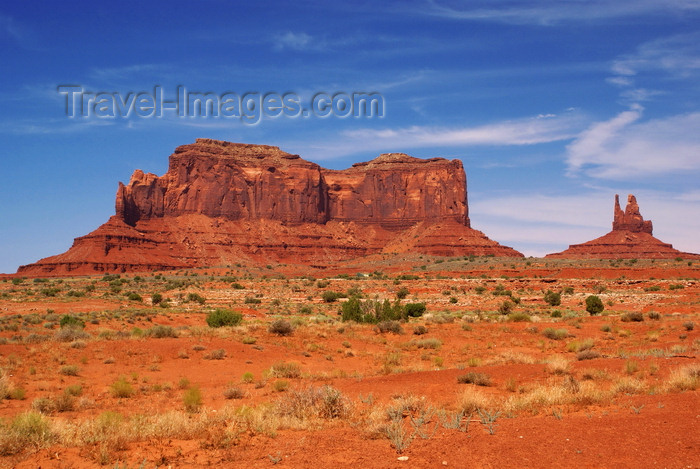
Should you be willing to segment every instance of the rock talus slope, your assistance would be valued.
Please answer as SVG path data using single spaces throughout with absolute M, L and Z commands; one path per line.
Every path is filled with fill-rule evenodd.
M 572 245 L 566 250 L 558 253 L 548 254 L 547 258 L 564 258 L 579 259 L 588 258 L 621 259 L 644 258 L 671 259 L 679 257 L 690 259 L 700 259 L 700 255 L 682 252 L 673 248 L 671 244 L 664 243 L 652 235 L 653 226 L 651 221 L 643 219 L 635 195 L 629 195 L 626 207 L 624 211 L 620 208 L 619 196 L 615 194 L 614 215 L 611 231 L 605 235 L 585 243 Z
M 472 255 L 523 256 L 519 252 L 490 240 L 482 233 L 471 228 L 468 214 L 466 176 L 460 160 L 421 159 L 398 153 L 384 154 L 369 162 L 356 164 L 345 170 L 329 170 L 272 146 L 242 144 L 198 138 L 195 143 L 178 147 L 170 157 L 168 170 L 162 177 L 136 170 L 127 185 L 120 183 L 117 191 L 114 216 L 92 233 L 75 239 L 73 246 L 66 252 L 19 268 L 18 273 L 29 275 L 55 275 L 134 271 L 224 265 L 239 262 L 279 262 L 323 266 L 333 262 L 378 253 L 418 252 L 446 256 Z

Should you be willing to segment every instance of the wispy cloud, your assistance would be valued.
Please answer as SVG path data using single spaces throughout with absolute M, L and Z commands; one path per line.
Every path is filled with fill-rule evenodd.
M 624 77 L 631 77 L 643 72 L 651 72 L 660 71 L 672 77 L 688 77 L 700 72 L 700 33 L 692 33 L 673 36 L 652 41 L 640 45 L 635 52 L 615 60 L 612 66 L 612 70 L 616 75 Z
M 651 14 L 674 14 L 700 11 L 700 2 L 693 0 L 679 0 L 675 1 L 659 0 L 618 0 L 613 2 L 606 0 L 578 1 L 558 1 L 544 2 L 536 0 L 468 0 L 448 2 L 429 0 L 427 8 L 417 7 L 419 11 L 437 16 L 455 19 L 477 21 L 487 21 L 518 24 L 552 25 L 556 24 L 597 20 L 605 20 L 623 17 L 632 17 Z
M 697 130 L 700 126 L 700 113 L 692 113 L 654 119 L 642 123 L 643 107 L 634 104 L 629 110 L 620 113 L 608 121 L 594 123 L 573 142 L 567 146 L 568 175 L 576 175 L 582 172 L 591 177 L 598 178 L 624 180 L 693 171 L 700 171 L 700 134 Z
M 151 77 L 155 75 L 161 74 L 171 71 L 171 66 L 164 64 L 134 64 L 117 67 L 97 68 L 92 69 L 89 74 L 90 78 L 101 83 L 107 83 L 111 84 L 117 82 L 121 82 L 125 80 L 134 79 L 141 80 L 145 77 Z
M 0 36 L 4 35 L 8 37 L 20 46 L 26 49 L 34 49 L 36 45 L 36 37 L 34 33 L 27 25 L 13 17 L 0 13 Z
M 496 146 L 529 145 L 573 139 L 582 127 L 582 119 L 577 114 L 568 114 L 557 116 L 549 114 L 527 119 L 511 120 L 478 126 L 466 127 L 444 127 L 416 126 L 394 129 L 365 129 L 345 131 L 342 135 L 347 139 L 356 142 L 365 149 L 436 147 L 467 146 Z

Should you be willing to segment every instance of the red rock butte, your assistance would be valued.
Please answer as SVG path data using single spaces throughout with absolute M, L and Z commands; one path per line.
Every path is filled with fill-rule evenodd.
M 630 259 L 634 258 L 647 259 L 671 259 L 679 257 L 689 259 L 700 259 L 700 255 L 682 252 L 673 248 L 671 244 L 664 243 L 652 235 L 653 226 L 651 221 L 643 219 L 635 196 L 630 194 L 624 211 L 620 208 L 619 197 L 616 193 L 614 207 L 614 217 L 612 225 L 612 231 L 605 235 L 585 243 L 572 245 L 566 250 L 558 253 L 548 254 L 546 258 L 567 258 L 576 259 L 591 258 L 614 259 Z
M 415 252 L 443 256 L 484 255 L 523 257 L 521 253 L 489 239 L 481 232 L 471 228 L 468 214 L 466 176 L 461 161 L 440 158 L 420 159 L 400 153 L 383 154 L 370 162 L 358 163 L 345 170 L 329 170 L 272 146 L 235 143 L 198 138 L 195 143 L 178 147 L 170 157 L 168 170 L 162 177 L 136 170 L 127 186 L 120 182 L 116 197 L 116 214 L 92 233 L 75 239 L 69 251 L 19 268 L 17 273 L 27 275 L 67 275 L 154 270 L 226 265 L 239 262 L 300 264 L 323 267 L 338 261 L 379 253 Z

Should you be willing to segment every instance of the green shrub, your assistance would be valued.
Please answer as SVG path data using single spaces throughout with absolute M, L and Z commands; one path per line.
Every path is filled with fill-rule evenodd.
M 568 330 L 564 329 L 545 328 L 542 332 L 543 335 L 548 338 L 554 340 L 561 340 L 569 336 Z
M 60 328 L 75 328 L 84 329 L 85 325 L 84 321 L 76 316 L 68 315 L 64 315 L 60 321 Z
M 151 300 L 153 305 L 155 305 L 159 304 L 163 301 L 163 297 L 162 294 L 158 293 L 153 293 L 151 296 Z
M 203 400 L 201 391 L 198 386 L 193 386 L 183 392 L 183 402 L 185 409 L 189 412 L 198 412 L 201 408 Z
M 206 321 L 209 326 L 215 328 L 226 326 L 235 326 L 241 323 L 243 316 L 241 313 L 226 309 L 218 308 L 207 315 Z
M 561 305 L 561 294 L 550 290 L 549 290 L 545 293 L 544 297 L 544 301 L 551 306 L 557 306 Z
M 598 296 L 594 295 L 590 295 L 585 299 L 586 307 L 586 311 L 593 315 L 600 314 L 604 310 L 604 306 L 602 300 Z
M 402 287 L 398 289 L 396 293 L 396 297 L 399 299 L 405 299 L 408 295 L 410 293 L 408 288 L 406 287 Z
M 419 317 L 423 315 L 426 311 L 426 307 L 425 303 L 408 303 L 403 306 L 404 315 L 407 317 Z
M 202 296 L 196 293 L 189 293 L 186 298 L 187 303 L 188 302 L 196 302 L 202 305 L 206 302 L 206 299 Z
M 262 303 L 261 299 L 252 297 L 247 297 L 244 299 L 244 303 L 247 304 L 260 304 Z
M 119 398 L 129 398 L 133 396 L 135 392 L 131 384 L 126 379 L 124 376 L 120 376 L 111 386 L 111 391 L 113 396 Z
M 126 294 L 127 299 L 133 301 L 142 302 L 142 298 L 138 293 L 134 292 L 130 292 Z
M 508 321 L 515 322 L 529 322 L 531 321 L 531 317 L 527 313 L 521 312 L 513 312 L 515 313 L 510 313 L 508 316 Z
M 346 296 L 344 293 L 327 290 L 327 291 L 322 292 L 321 297 L 325 303 L 331 303 L 337 301 L 337 299 L 341 298 L 345 298 Z

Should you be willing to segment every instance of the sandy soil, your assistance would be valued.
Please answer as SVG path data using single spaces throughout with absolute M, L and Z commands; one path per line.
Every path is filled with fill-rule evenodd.
M 691 468 L 700 466 L 700 281 L 700 266 L 678 261 L 570 261 L 534 259 L 452 259 L 379 256 L 321 271 L 282 264 L 271 269 L 237 266 L 164 273 L 127 274 L 118 278 L 88 278 L 0 280 L 0 391 L 6 394 L 0 402 L 0 467 L 53 468 L 110 466 L 129 467 L 526 467 L 648 467 Z M 401 287 L 409 289 L 404 302 L 425 302 L 427 314 L 400 324 L 403 333 L 379 332 L 373 324 L 342 323 L 338 314 L 345 299 L 325 303 L 323 291 L 360 291 L 366 300 L 393 300 Z M 288 413 L 296 401 L 328 386 L 339 392 L 338 415 L 319 414 L 311 401 L 304 401 L 302 416 Z M 243 313 L 243 323 L 234 327 L 210 328 L 206 316 L 217 307 Z M 67 315 L 84 321 L 84 337 L 66 335 L 59 322 Z M 585 312 L 585 298 L 594 294 L 602 299 L 606 310 L 594 317 Z M 269 325 L 279 318 L 290 322 L 295 330 L 287 336 L 270 332 Z M 201 390 L 201 403 L 187 410 L 182 397 L 193 388 Z M 132 388 L 130 397 L 116 397 L 113 384 L 121 378 Z M 561 305 L 549 306 L 542 298 L 547 290 L 562 291 Z M 469 372 L 486 379 L 486 386 L 461 382 Z M 167 309 L 151 304 L 155 292 L 170 300 Z M 20 420 L 29 414 L 46 424 L 22 425 Z M 281 363 L 292 367 L 288 377 L 278 373 Z M 506 300 L 512 303 L 510 313 L 498 312 Z M 200 295 L 206 302 L 186 301 L 189 294 Z

